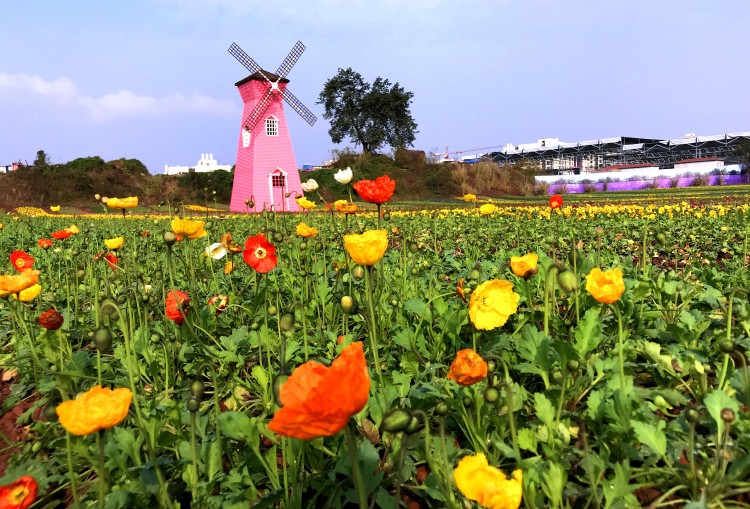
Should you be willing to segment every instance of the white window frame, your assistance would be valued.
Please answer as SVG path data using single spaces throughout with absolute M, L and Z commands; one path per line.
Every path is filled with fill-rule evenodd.
M 279 132 L 279 122 L 277 118 L 273 116 L 266 118 L 265 123 L 265 128 L 266 136 L 278 136 Z

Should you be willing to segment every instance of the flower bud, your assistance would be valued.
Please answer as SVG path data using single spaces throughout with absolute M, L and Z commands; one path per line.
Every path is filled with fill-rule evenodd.
M 190 390 L 191 396 L 197 400 L 201 401 L 204 395 L 205 387 L 204 383 L 200 380 L 195 380 L 191 383 Z
M 557 278 L 557 282 L 561 289 L 567 293 L 574 292 L 578 287 L 578 279 L 576 275 L 571 271 L 567 269 L 563 269 L 562 271 L 558 271 Z
M 365 275 L 365 268 L 360 265 L 355 265 L 352 270 L 352 276 L 357 280 L 361 280 Z
M 484 398 L 486 402 L 490 404 L 494 404 L 498 402 L 500 397 L 500 394 L 497 388 L 493 387 L 487 387 L 484 392 Z
M 171 231 L 167 231 L 164 235 L 164 241 L 167 246 L 173 246 L 177 239 L 175 234 Z
M 686 410 L 685 415 L 685 419 L 690 423 L 697 423 L 700 419 L 701 415 L 699 411 L 694 408 L 690 408 Z
M 341 299 L 340 305 L 345 314 L 350 314 L 355 313 L 357 309 L 357 304 L 353 297 L 348 295 L 344 295 Z
M 410 423 L 412 418 L 408 411 L 401 409 L 394 409 L 383 417 L 381 424 L 381 429 L 386 432 L 397 433 L 406 430 Z
M 728 408 L 724 408 L 721 412 L 720 416 L 723 421 L 727 424 L 731 424 L 735 419 L 735 413 L 732 409 Z
M 188 400 L 187 404 L 187 408 L 189 412 L 194 414 L 195 413 L 199 410 L 200 405 L 199 401 L 196 398 L 192 397 Z
M 449 411 L 449 406 L 445 403 L 440 403 L 436 405 L 435 410 L 435 414 L 439 416 L 443 417 L 447 415 Z
M 101 327 L 97 329 L 94 335 L 94 343 L 98 351 L 103 354 L 109 353 L 111 349 L 112 341 L 112 333 L 107 327 Z
M 295 319 L 294 315 L 291 313 L 286 313 L 280 318 L 279 325 L 281 330 L 285 332 L 291 331 L 294 329 Z
M 733 341 L 729 340 L 723 340 L 719 342 L 719 346 L 722 352 L 728 354 L 732 353 L 733 352 L 735 348 L 735 344 Z

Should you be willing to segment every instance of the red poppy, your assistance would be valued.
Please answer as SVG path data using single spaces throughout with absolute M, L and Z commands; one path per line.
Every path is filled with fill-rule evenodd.
M 58 230 L 58 231 L 51 233 L 51 235 L 54 239 L 59 240 L 67 239 L 69 237 L 73 235 L 73 233 L 69 231 L 65 230 Z
M 190 302 L 189 296 L 184 292 L 177 290 L 171 290 L 167 295 L 165 305 L 166 303 L 166 314 L 167 318 L 173 321 L 178 325 L 181 325 L 184 321 Z
M 150 230 L 145 230 L 140 232 L 140 236 L 143 238 L 147 237 L 150 233 Z
M 114 253 L 108 252 L 104 257 L 105 260 L 109 266 L 113 271 L 116 271 L 118 267 L 118 263 L 119 261 L 115 254 Z
M 396 181 L 391 179 L 389 176 L 385 175 L 376 178 L 374 181 L 370 180 L 362 180 L 353 184 L 354 188 L 360 196 L 366 202 L 376 204 L 382 204 L 388 201 L 393 195 L 396 185 Z
M 24 476 L 7 485 L 0 487 L 0 508 L 5 509 L 26 509 L 35 501 L 37 493 L 38 487 L 37 483 L 32 476 Z
M 563 204 L 563 200 L 562 196 L 558 195 L 552 195 L 549 200 L 549 204 L 550 208 L 555 209 L 556 209 L 560 208 Z
M 208 301 L 208 306 L 211 307 L 211 306 L 215 308 L 215 314 L 218 315 L 225 310 L 229 303 L 229 297 L 223 294 L 219 294 L 211 297 Z
M 275 252 L 275 247 L 267 240 L 262 233 L 247 239 L 245 245 L 245 249 L 243 253 L 243 257 L 246 263 L 259 273 L 266 273 L 276 267 L 278 261 Z
M 306 439 L 335 435 L 345 427 L 351 416 L 362 410 L 369 398 L 370 380 L 361 342 L 355 342 L 343 348 L 339 357 L 328 367 L 317 362 L 310 361 L 298 367 L 281 387 L 280 396 L 283 407 L 276 411 L 268 426 L 274 432 L 285 436 Z
M 53 308 L 52 308 L 40 315 L 37 321 L 43 327 L 48 330 L 57 330 L 63 325 L 64 319 L 62 315 Z
M 46 249 L 47 249 L 52 246 L 53 242 L 52 240 L 46 238 L 42 238 L 37 241 L 37 243 L 41 248 Z
M 15 269 L 19 272 L 32 269 L 34 262 L 34 258 L 29 255 L 23 251 L 19 250 L 14 250 L 10 256 L 10 260 Z

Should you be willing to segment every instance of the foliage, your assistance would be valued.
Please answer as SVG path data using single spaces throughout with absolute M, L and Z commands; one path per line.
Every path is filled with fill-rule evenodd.
M 417 126 L 410 114 L 410 105 L 414 93 L 407 92 L 397 83 L 391 84 L 389 80 L 377 77 L 372 84 L 365 82 L 359 73 L 348 68 L 338 70 L 337 74 L 326 82 L 317 102 L 325 107 L 324 118 L 330 121 L 329 135 L 334 143 L 341 143 L 347 136 L 366 153 L 375 152 L 385 145 L 397 148 L 413 145 Z

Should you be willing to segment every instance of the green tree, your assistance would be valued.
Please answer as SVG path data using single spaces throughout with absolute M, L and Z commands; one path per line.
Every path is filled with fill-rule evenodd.
M 39 150 L 33 163 L 33 167 L 40 170 L 45 170 L 49 169 L 49 158 L 47 154 L 46 154 L 44 150 Z
M 329 135 L 334 143 L 341 143 L 345 137 L 349 137 L 356 145 L 360 145 L 365 153 L 371 153 L 386 145 L 397 148 L 413 144 L 417 125 L 411 116 L 410 105 L 414 94 L 406 91 L 398 83 L 392 84 L 386 79 L 378 78 L 371 84 L 365 82 L 359 73 L 348 68 L 338 70 L 337 74 L 326 82 L 317 102 L 325 107 L 324 118 L 330 121 Z

